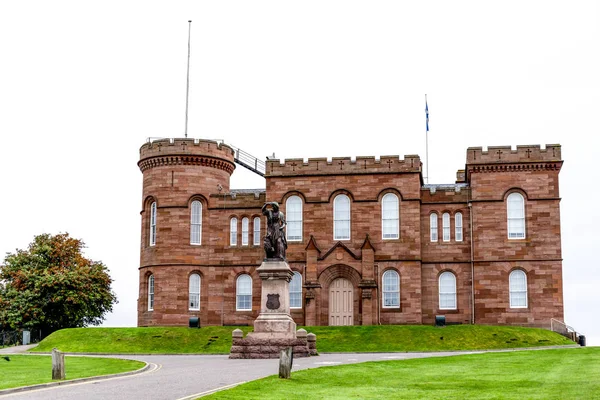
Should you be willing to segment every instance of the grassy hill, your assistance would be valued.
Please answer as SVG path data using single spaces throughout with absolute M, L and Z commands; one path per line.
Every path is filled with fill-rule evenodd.
M 570 399 L 600 399 L 600 348 L 569 348 L 533 351 L 505 352 L 391 361 L 383 361 L 315 368 L 292 372 L 291 379 L 281 379 L 276 375 L 243 384 L 231 389 L 219 392 L 201 399 L 259 399 L 263 400 L 278 399 L 294 400 L 315 399 L 508 399 L 520 400 L 525 399 L 555 400 Z
M 553 332 L 542 329 L 500 326 L 468 325 L 457 325 L 440 328 L 425 326 L 388 325 L 384 326 L 320 327 L 306 327 L 307 331 L 317 335 L 317 348 L 319 352 L 391 352 L 499 349 L 574 344 L 573 342 Z M 32 352 L 49 352 L 55 347 L 64 352 L 82 353 L 159 354 L 228 354 L 231 344 L 231 331 L 237 327 L 226 327 L 216 326 L 197 329 L 182 327 L 110 328 L 86 328 L 66 329 L 55 332 L 42 341 Z M 240 327 L 245 333 L 250 332 L 252 327 Z

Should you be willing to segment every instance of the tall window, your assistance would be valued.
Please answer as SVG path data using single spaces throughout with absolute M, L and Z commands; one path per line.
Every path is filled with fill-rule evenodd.
M 446 242 L 450 241 L 450 214 L 448 213 L 443 213 L 442 217 L 443 227 L 443 241 Z
M 200 275 L 196 274 L 191 274 L 189 278 L 189 310 L 200 310 Z
M 191 207 L 190 235 L 190 244 L 199 245 L 201 244 L 201 238 L 202 216 L 202 205 L 200 201 L 196 200 L 192 202 Z
M 148 278 L 148 311 L 153 311 L 154 305 L 154 277 L 155 276 L 151 275 Z
M 245 216 L 242 220 L 242 246 L 247 246 L 249 242 L 249 219 Z
M 150 226 L 149 245 L 153 247 L 156 243 L 156 228 L 157 230 L 156 223 L 157 209 L 156 202 L 153 202 L 150 207 Z
M 455 215 L 455 241 L 460 242 L 458 241 L 463 241 L 463 224 L 462 213 L 458 212 Z
M 302 308 L 302 277 L 299 272 L 295 272 L 289 285 L 290 297 L 290 308 Z
M 439 308 L 441 309 L 452 310 L 457 308 L 456 303 L 456 279 L 455 275 L 451 272 L 446 271 L 442 273 L 439 277 Z
M 244 274 L 237 277 L 236 292 L 236 310 L 241 311 L 248 310 L 252 310 L 252 278 L 248 275 Z
M 433 242 L 437 242 L 438 240 L 438 225 L 437 214 L 431 212 L 430 217 L 430 241 Z
M 230 221 L 230 245 L 232 246 L 236 246 L 237 244 L 237 218 L 233 217 Z
M 302 199 L 298 196 L 290 196 L 286 202 L 287 224 L 286 228 L 287 238 L 288 241 L 302 241 L 302 222 L 303 218 L 302 213 Z
M 508 239 L 521 239 L 525 238 L 525 221 L 524 198 L 520 193 L 511 193 L 507 199 L 508 234 Z
M 510 308 L 527 308 L 527 278 L 525 272 L 521 270 L 515 270 L 510 273 L 509 278 L 509 286 Z
M 382 300 L 383 304 L 383 308 L 399 308 L 400 304 L 400 284 L 399 275 L 395 270 L 389 270 L 384 273 L 382 277 L 383 285 L 383 295 Z
M 253 221 L 253 245 L 257 246 L 260 245 L 261 233 L 261 224 L 260 219 L 259 217 L 255 217 Z
M 399 239 L 399 203 L 398 198 L 395 194 L 389 193 L 382 197 L 382 239 Z
M 334 200 L 334 240 L 350 240 L 350 201 L 348 196 L 341 194 L 336 196 Z

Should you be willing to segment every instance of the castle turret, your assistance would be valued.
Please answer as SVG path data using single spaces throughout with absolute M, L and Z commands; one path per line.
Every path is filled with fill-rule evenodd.
M 160 139 L 143 145 L 140 149 L 140 159 L 138 165 L 143 174 L 143 189 L 141 219 L 140 283 L 139 325 L 170 324 L 176 322 L 169 319 L 169 310 L 163 310 L 159 313 L 152 313 L 154 293 L 148 277 L 153 276 L 152 280 L 161 279 L 163 283 L 162 287 L 187 287 L 188 272 L 180 273 L 182 269 L 188 269 L 209 257 L 209 248 L 205 245 L 207 238 L 202 239 L 202 233 L 207 230 L 207 216 L 211 194 L 222 192 L 229 193 L 230 177 L 235 168 L 233 149 L 227 145 L 208 140 L 180 139 Z M 167 279 L 177 279 L 169 285 L 164 284 Z M 189 223 L 196 218 L 198 224 Z M 159 321 L 154 315 L 160 315 Z M 162 292 L 163 297 L 168 295 Z

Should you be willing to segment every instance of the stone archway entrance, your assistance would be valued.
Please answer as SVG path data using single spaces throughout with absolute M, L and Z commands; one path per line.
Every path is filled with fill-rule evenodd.
M 354 305 L 353 300 L 353 293 L 354 289 L 352 284 L 348 279 L 342 278 L 338 278 L 331 282 L 329 290 L 329 326 L 338 326 L 353 325 L 353 309 Z

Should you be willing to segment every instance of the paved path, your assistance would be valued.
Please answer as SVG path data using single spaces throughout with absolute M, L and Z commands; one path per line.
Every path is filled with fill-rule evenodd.
M 23 353 L 32 348 L 38 345 L 36 344 L 31 344 L 29 345 L 24 345 L 1 348 L 0 349 L 0 354 L 10 354 Z
M 151 364 L 151 368 L 145 372 L 135 375 L 63 385 L 17 393 L 1 395 L 1 399 L 63 400 L 78 399 L 122 399 L 157 400 L 161 399 L 172 400 L 193 398 L 222 387 L 260 378 L 278 373 L 279 359 L 263 360 L 229 360 L 227 355 L 150 355 L 144 356 L 129 355 L 116 357 L 144 361 Z M 367 353 L 323 354 L 317 357 L 303 358 L 295 358 L 293 365 L 294 370 L 363 362 L 468 354 L 474 352 L 445 352 L 443 353 Z M 68 358 L 66 369 L 68 376 Z

